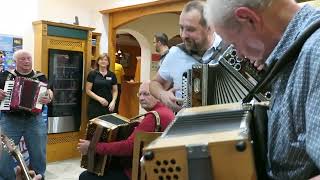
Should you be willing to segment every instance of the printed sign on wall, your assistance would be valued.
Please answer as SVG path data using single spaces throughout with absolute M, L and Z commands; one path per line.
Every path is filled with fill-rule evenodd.
M 2 72 L 4 70 L 11 70 L 15 69 L 15 64 L 13 60 L 13 53 L 17 50 L 22 49 L 22 47 L 23 41 L 21 37 L 18 37 L 11 35 L 0 34 L 0 72 Z

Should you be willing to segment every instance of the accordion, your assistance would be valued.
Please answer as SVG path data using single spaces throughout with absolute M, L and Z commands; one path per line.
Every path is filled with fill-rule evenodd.
M 9 111 L 20 110 L 24 110 L 29 111 L 35 113 L 39 113 L 42 111 L 42 107 L 43 105 L 39 102 L 40 98 L 46 95 L 47 88 L 47 84 L 33 79 L 21 77 L 17 76 L 14 80 L 7 80 L 5 83 L 4 90 L 7 94 L 7 95 L 3 101 L 2 101 L 0 106 L 0 110 Z
M 134 129 L 139 123 L 139 121 L 135 119 L 145 115 L 143 114 L 135 117 L 131 119 L 128 119 L 117 114 L 113 113 L 97 117 L 91 120 L 87 126 L 85 138 L 91 141 L 90 144 L 87 155 L 82 155 L 81 160 L 81 167 L 87 169 L 87 171 L 97 174 L 99 176 L 103 176 L 106 171 L 111 168 L 126 167 L 130 167 L 132 164 L 132 157 L 120 157 L 109 155 L 100 155 L 95 152 L 96 144 L 99 142 L 110 142 L 124 140 L 130 136 Z M 160 128 L 160 118 L 157 112 L 151 111 L 147 113 L 151 113 L 155 116 L 157 128 L 156 130 Z
M 244 104 L 236 103 L 188 108 L 180 111 L 173 122 L 167 129 L 160 138 L 154 141 L 145 148 L 143 158 L 145 170 L 148 178 L 153 179 L 173 179 L 194 180 L 203 179 L 207 180 L 214 179 L 236 179 L 240 180 L 247 179 L 264 179 L 266 176 L 266 130 L 267 116 L 266 112 L 268 107 L 268 102 L 261 102 L 256 104 Z
M 183 104 L 184 107 L 195 107 L 200 106 L 238 102 L 242 100 L 248 93 L 261 79 L 265 72 L 259 72 L 250 64 L 249 60 L 246 60 L 237 56 L 236 51 L 231 44 L 220 57 L 218 63 L 214 64 L 196 64 L 189 70 L 183 74 L 182 81 L 182 97 L 184 101 Z M 257 101 L 266 101 L 270 99 L 270 93 L 268 91 L 254 95 Z

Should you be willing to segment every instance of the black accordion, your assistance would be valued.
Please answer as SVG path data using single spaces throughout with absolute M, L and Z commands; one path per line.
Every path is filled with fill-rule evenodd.
M 196 64 L 189 70 L 183 74 L 182 81 L 182 98 L 184 99 L 183 106 L 186 107 L 193 107 L 209 105 L 239 102 L 243 99 L 262 77 L 264 72 L 258 72 L 248 60 L 238 57 L 235 49 L 230 45 L 219 58 L 218 64 Z M 260 102 L 269 100 L 271 95 L 267 90 L 263 93 L 255 94 L 255 99 Z

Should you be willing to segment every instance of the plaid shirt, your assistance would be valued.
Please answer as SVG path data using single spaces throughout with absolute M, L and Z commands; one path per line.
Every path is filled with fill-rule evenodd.
M 268 114 L 268 173 L 271 179 L 306 179 L 319 174 L 320 162 L 320 30 L 317 30 L 305 43 L 299 55 L 297 60 L 286 66 L 277 76 L 272 87 L 272 94 L 273 96 Z M 269 63 L 274 60 L 279 58 L 302 32 L 313 22 L 320 19 L 320 11 L 308 5 L 306 5 L 298 11 L 289 24 L 282 38 L 267 60 Z

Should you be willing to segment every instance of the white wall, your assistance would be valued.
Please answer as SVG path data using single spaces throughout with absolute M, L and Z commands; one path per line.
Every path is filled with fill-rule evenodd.
M 79 19 L 79 25 L 84 26 L 94 27 L 96 32 L 102 33 L 101 42 L 101 47 L 100 52 L 106 52 L 108 47 L 107 45 L 108 23 L 108 16 L 102 15 L 99 11 L 105 8 L 106 4 L 104 1 L 98 0 L 65 0 L 61 1 L 57 0 L 39 0 L 39 11 L 38 20 L 45 20 L 59 22 L 68 23 L 72 24 L 74 21 L 76 15 Z
M 106 52 L 108 48 L 107 44 L 108 24 L 108 16 L 103 15 L 98 11 L 105 9 L 108 5 L 108 1 L 94 0 L 63 0 L 65 1 L 53 0 L 1 0 L 1 12 L 0 21 L 1 23 L 0 34 L 5 34 L 23 37 L 23 48 L 33 53 L 34 51 L 34 34 L 32 25 L 32 21 L 43 20 L 68 23 L 73 24 L 75 15 L 79 17 L 80 25 L 92 27 L 96 28 L 96 32 L 102 33 L 101 42 L 101 52 Z
M 127 6 L 137 5 L 140 4 L 154 2 L 159 1 L 161 0 L 106 0 L 105 2 L 106 4 L 105 9 L 110 9 L 122 7 Z
M 35 20 L 38 16 L 37 9 L 38 0 L 30 0 L 26 1 L 22 0 L 2 0 L 1 3 L 1 14 L 0 19 L 1 25 L 0 32 L 1 34 L 5 34 L 23 37 L 23 48 L 32 52 L 33 52 L 33 31 L 32 24 L 31 22 Z
M 124 25 L 118 28 L 121 29 L 132 29 L 142 34 L 147 40 L 152 47 L 153 43 L 153 37 L 154 33 L 159 32 L 163 32 L 167 34 L 169 39 L 178 34 L 179 34 L 179 26 L 178 21 L 179 23 L 179 15 L 174 13 L 163 13 L 159 14 L 155 14 L 143 17 Z M 155 48 L 152 48 L 151 52 L 155 52 Z

